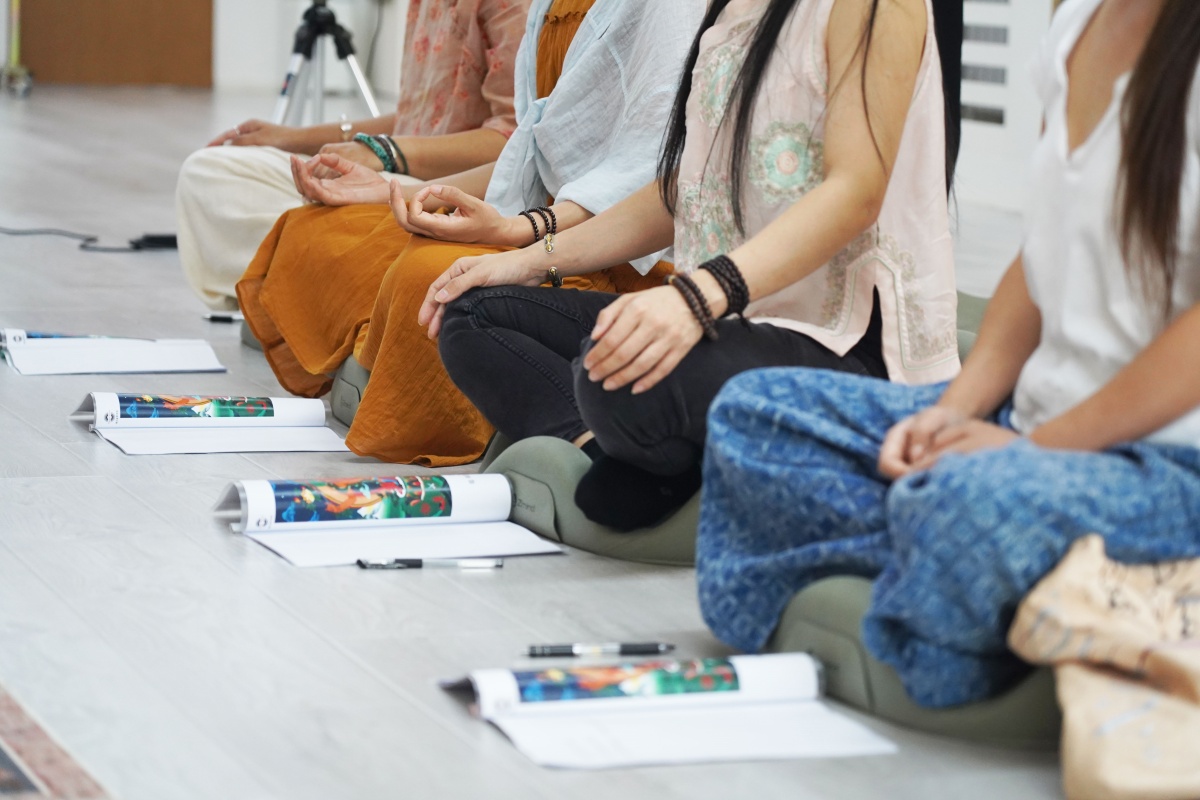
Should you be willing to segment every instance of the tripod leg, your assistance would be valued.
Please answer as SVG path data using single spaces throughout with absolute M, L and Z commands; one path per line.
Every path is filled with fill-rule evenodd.
M 300 53 L 294 53 L 291 58 L 283 86 L 278 99 L 272 121 L 276 124 L 286 124 L 293 107 L 297 92 L 303 80 L 303 74 L 307 61 L 304 55 Z
M 316 40 L 314 47 L 313 70 L 311 83 L 309 87 L 309 95 L 312 101 L 313 112 L 311 122 L 318 125 L 324 121 L 326 50 L 325 43 L 326 35 L 319 35 Z
M 351 72 L 360 94 L 365 102 L 370 115 L 374 117 L 380 117 L 380 112 L 370 85 L 360 67 L 355 55 L 351 53 L 346 56 L 345 61 Z

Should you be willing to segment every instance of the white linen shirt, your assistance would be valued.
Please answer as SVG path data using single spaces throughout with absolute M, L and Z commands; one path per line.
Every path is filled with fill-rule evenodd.
M 485 199 L 507 217 L 547 202 L 548 195 L 558 202 L 571 201 L 597 215 L 654 180 L 660 148 L 689 47 L 705 11 L 705 0 L 598 0 L 587 13 L 566 54 L 561 76 L 550 96 L 537 98 L 536 51 L 540 30 L 552 0 L 535 0 L 531 6 L 525 35 L 517 55 L 515 97 L 518 126 L 497 161 Z M 630 262 L 643 275 L 663 257 L 665 250 Z
M 1102 0 L 1070 0 L 1060 8 L 1032 71 L 1045 108 L 1045 131 L 1035 151 L 1031 195 L 1027 202 L 1023 254 L 1025 281 L 1042 318 L 1041 341 L 1021 372 L 1014 394 L 1013 426 L 1025 434 L 1095 394 L 1156 338 L 1164 326 L 1160 304 L 1146 300 L 1138 282 L 1129 279 L 1117 234 L 1115 201 L 1122 145 L 1120 112 L 1129 77 L 1124 75 L 1115 86 L 1110 107 L 1092 134 L 1072 152 L 1068 152 L 1066 61 Z M 1170 315 L 1171 319 L 1200 302 L 1200 251 L 1197 222 L 1200 218 L 1200 79 L 1195 80 L 1189 102 L 1186 162 L 1181 185 L 1179 255 Z M 1200 447 L 1200 408 L 1146 437 L 1150 441 Z

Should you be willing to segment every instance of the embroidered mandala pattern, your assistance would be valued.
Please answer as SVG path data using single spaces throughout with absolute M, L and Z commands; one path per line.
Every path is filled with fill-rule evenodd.
M 679 233 L 676 244 L 677 262 L 681 268 L 689 270 L 713 257 L 733 250 L 744 241 L 734 223 L 728 192 L 727 180 L 708 171 L 700 182 L 680 182 L 678 213 L 682 224 L 677 229 Z
M 797 200 L 820 183 L 823 178 L 823 142 L 815 137 L 807 124 L 776 121 L 770 124 L 762 134 L 753 138 L 750 146 L 749 179 L 769 203 L 780 204 Z
M 726 42 L 712 48 L 705 53 L 697 75 L 697 85 L 693 87 L 693 95 L 700 98 L 700 116 L 704 123 L 715 128 L 721 123 L 732 92 L 732 88 L 745 57 L 746 45 L 742 34 L 751 29 L 753 22 L 747 21 L 733 27 Z

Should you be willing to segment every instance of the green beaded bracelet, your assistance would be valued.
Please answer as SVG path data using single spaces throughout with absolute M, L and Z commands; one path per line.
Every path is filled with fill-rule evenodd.
M 397 171 L 395 162 L 391 155 L 382 144 L 369 134 L 359 132 L 354 137 L 354 141 L 369 147 L 382 163 L 385 171 L 393 173 Z

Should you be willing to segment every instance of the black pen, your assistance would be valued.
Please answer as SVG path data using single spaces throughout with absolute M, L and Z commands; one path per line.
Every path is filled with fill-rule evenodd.
M 611 643 L 589 644 L 583 643 L 539 645 L 530 645 L 527 650 L 527 656 L 532 658 L 545 657 L 566 657 L 608 655 L 630 656 L 660 655 L 673 651 L 675 646 L 669 643 L 649 642 L 647 643 Z
M 224 313 L 218 312 L 212 312 L 202 315 L 207 320 L 216 323 L 232 323 L 244 320 L 244 316 L 239 312 L 228 312 Z
M 466 570 L 477 569 L 493 569 L 503 567 L 503 560 L 496 558 L 466 558 L 462 559 L 394 559 L 386 561 L 372 561 L 360 558 L 356 563 L 360 569 L 396 570 L 438 568 L 454 568 Z

